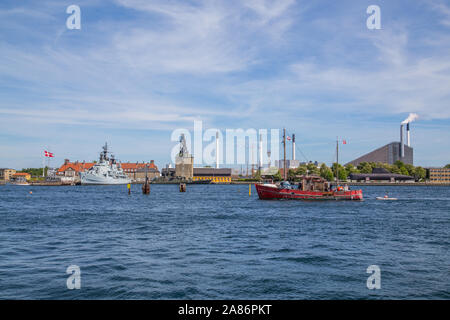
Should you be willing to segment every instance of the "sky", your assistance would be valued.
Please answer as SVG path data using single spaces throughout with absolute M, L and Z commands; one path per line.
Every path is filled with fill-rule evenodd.
M 160 168 L 170 162 L 170 152 L 177 143 L 171 140 L 172 131 L 182 128 L 193 130 L 194 120 L 203 121 L 203 129 L 259 129 L 286 128 L 289 134 L 296 133 L 298 150 L 297 159 L 331 163 L 335 154 L 336 136 L 348 142 L 340 148 L 340 161 L 344 163 L 393 141 L 399 141 L 399 124 L 412 112 L 419 114 L 419 119 L 411 124 L 411 139 L 414 150 L 414 165 L 442 166 L 450 162 L 450 2 L 442 0 L 367 1 L 363 0 L 324 1 L 284 0 L 208 0 L 126 0 L 16 1 L 2 0 L 0 6 L 0 167 L 22 168 L 42 166 L 43 149 L 55 153 L 51 164 L 58 167 L 65 159 L 90 161 L 96 159 L 106 140 L 121 161 L 147 161 L 153 159 Z M 69 5 L 79 5 L 81 12 L 81 29 L 67 29 L 66 22 L 70 15 L 65 11 Z M 367 29 L 367 8 L 377 4 L 381 11 L 381 29 Z

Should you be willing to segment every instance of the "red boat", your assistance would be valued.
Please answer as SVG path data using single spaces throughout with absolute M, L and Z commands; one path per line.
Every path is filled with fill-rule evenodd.
M 363 197 L 362 190 L 349 190 L 348 186 L 340 186 L 338 179 L 336 183 L 337 187 L 333 189 L 328 181 L 321 177 L 316 175 L 304 175 L 295 177 L 300 181 L 297 187 L 292 185 L 287 181 L 286 158 L 286 128 L 283 132 L 284 160 L 284 181 L 278 185 L 272 184 L 255 184 L 255 185 L 259 198 L 263 200 L 280 199 L 313 200 L 353 200 L 362 201 Z M 339 139 L 336 140 L 336 161 L 339 165 Z M 336 166 L 336 177 L 339 177 L 338 170 L 338 166 Z
M 350 190 L 345 187 L 337 187 L 336 189 L 327 191 L 317 190 L 304 190 L 292 187 L 292 186 L 268 184 L 255 184 L 255 185 L 259 198 L 263 200 L 283 199 L 294 200 L 356 200 L 361 201 L 363 198 L 362 190 Z

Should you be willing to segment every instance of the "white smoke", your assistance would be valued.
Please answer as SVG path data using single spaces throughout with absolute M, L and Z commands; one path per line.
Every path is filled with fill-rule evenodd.
M 414 113 L 410 113 L 408 117 L 402 122 L 400 123 L 403 124 L 407 124 L 414 121 L 415 120 L 419 118 L 418 114 Z

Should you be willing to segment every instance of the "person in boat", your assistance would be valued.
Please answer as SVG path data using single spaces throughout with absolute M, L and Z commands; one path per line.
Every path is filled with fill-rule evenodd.
M 281 187 L 284 189 L 292 189 L 292 188 L 289 182 L 288 181 L 285 181 L 281 182 Z

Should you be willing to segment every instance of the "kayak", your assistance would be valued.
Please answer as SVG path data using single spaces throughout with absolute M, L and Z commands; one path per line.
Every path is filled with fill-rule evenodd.
M 385 196 L 383 197 L 376 197 L 377 200 L 397 200 L 399 199 L 395 198 Z

